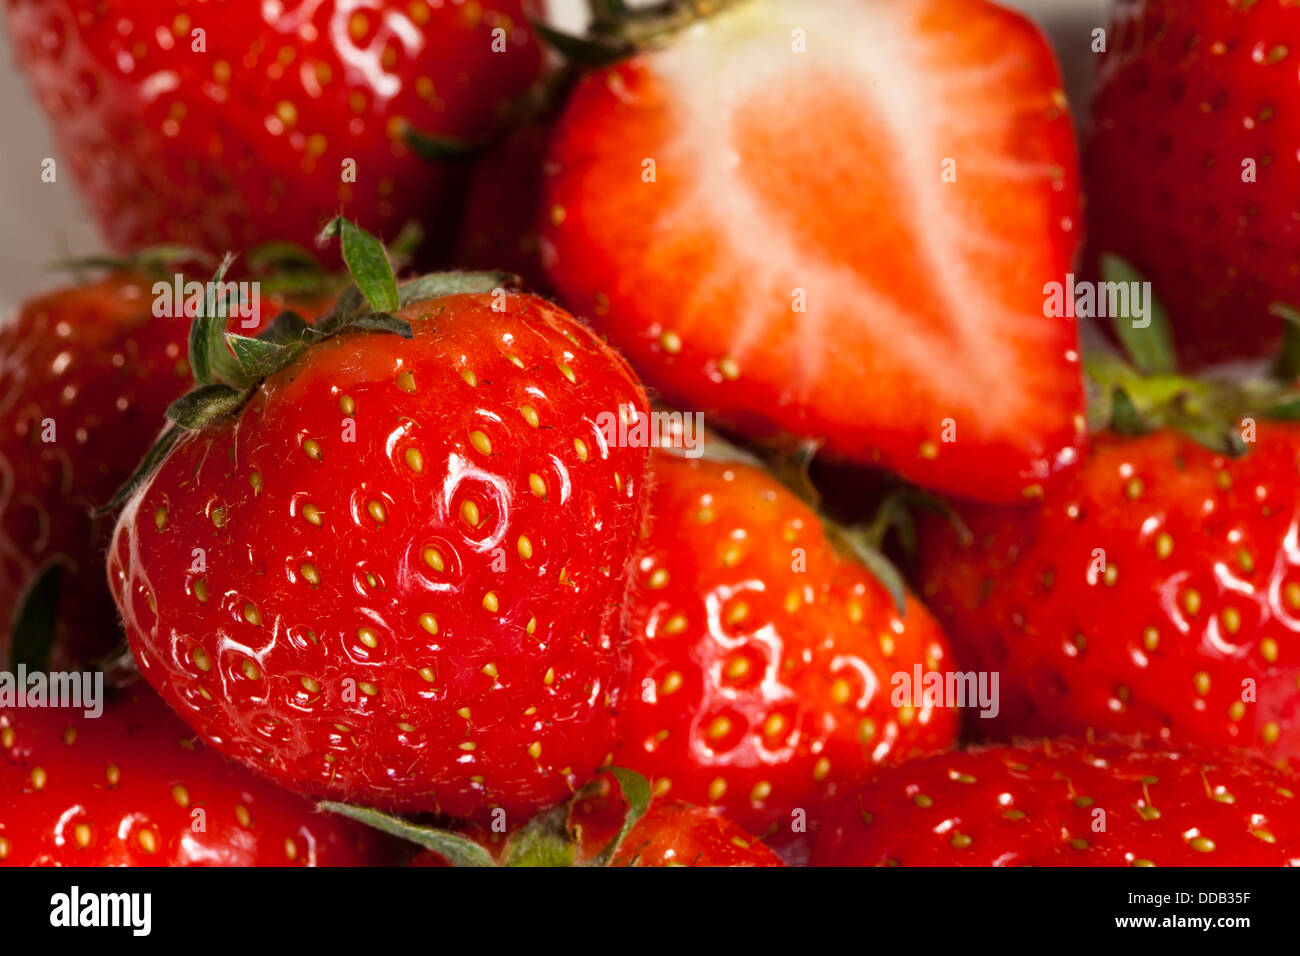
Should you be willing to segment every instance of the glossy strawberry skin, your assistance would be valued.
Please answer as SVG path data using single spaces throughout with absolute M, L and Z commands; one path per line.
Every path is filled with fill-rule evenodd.
M 995 720 L 972 720 L 972 733 L 1002 740 L 1014 734 L 1080 734 L 1085 731 L 1138 732 L 1175 741 L 1260 748 L 1276 760 L 1300 755 L 1300 575 L 1294 541 L 1300 521 L 1294 494 L 1300 427 L 1259 423 L 1256 442 L 1240 460 L 1214 454 L 1174 431 L 1132 439 L 1100 435 L 1087 462 L 1039 505 L 1019 508 L 964 506 L 957 510 L 974 536 L 965 548 L 946 521 L 929 523 L 921 541 L 920 593 L 949 632 L 960 666 L 1001 672 L 1001 712 Z
M 597 324 L 669 405 L 703 412 L 751 439 L 781 444 L 812 438 L 827 455 L 894 471 L 922 485 L 984 500 L 1015 500 L 1075 462 L 1086 441 L 1074 320 L 1045 316 L 1043 286 L 1065 278 L 1075 254 L 1079 218 L 1075 145 L 1052 52 L 1035 27 L 1020 15 L 978 0 L 898 2 L 756 0 L 735 6 L 668 46 L 591 73 L 576 85 L 551 138 L 542 227 L 543 263 L 562 303 Z M 957 162 L 956 182 L 940 181 L 945 155 Z M 807 36 L 809 53 L 791 52 L 792 29 Z
M 612 861 L 613 866 L 667 867 L 672 866 L 705 867 L 772 867 L 784 865 L 779 857 L 737 825 L 703 808 L 672 801 L 652 804 L 646 815 L 630 833 Z
M 625 363 L 566 313 L 535 297 L 503 293 L 430 299 L 401 310 L 417 331 L 410 341 L 388 333 L 349 333 L 328 341 L 268 379 L 231 424 L 217 424 L 181 443 L 125 508 L 110 555 L 110 580 L 143 674 L 205 740 L 293 790 L 386 808 L 473 817 L 495 806 L 523 815 L 562 800 L 608 755 L 613 741 L 612 705 L 622 673 L 616 621 L 643 502 L 647 450 L 605 446 L 593 419 L 624 406 L 645 411 L 646 396 Z
M 191 378 L 186 356 L 188 319 L 153 316 L 152 278 L 121 270 L 90 283 L 62 288 L 24 303 L 13 320 L 0 326 L 0 545 L 0 621 L 8 623 L 43 567 L 57 561 L 64 571 L 52 663 L 56 668 L 81 662 L 107 650 L 118 637 L 103 624 L 115 616 L 109 592 L 103 586 L 103 554 L 112 522 L 91 520 L 90 510 L 108 501 L 134 469 L 156 435 L 166 407 L 186 390 Z M 8 633 L 0 644 L 0 660 L 9 661 Z
M 627 623 L 634 659 L 614 762 L 649 777 L 656 792 L 713 809 L 777 846 L 791 840 L 796 810 L 807 816 L 878 762 L 952 745 L 957 721 L 955 711 L 931 706 L 895 708 L 891 700 L 894 673 L 942 669 L 951 657 L 945 637 L 921 604 L 909 598 L 906 617 L 899 616 L 888 593 L 862 566 L 841 556 L 830 544 L 816 515 L 773 479 L 749 465 L 680 458 L 660 450 L 652 453 L 651 525 L 639 548 Z
M 107 703 L 101 717 L 87 718 L 80 710 L 0 709 L 0 866 L 226 866 L 383 865 L 391 861 L 391 849 L 376 833 L 342 818 L 320 814 L 308 803 L 230 764 L 194 739 L 193 733 L 147 688 L 137 685 Z
M 459 176 L 455 164 L 424 162 L 405 143 L 403 125 L 475 143 L 492 137 L 511 101 L 525 92 L 541 73 L 541 50 L 526 26 L 521 0 L 382 1 L 361 6 L 340 2 L 273 4 L 244 0 L 179 7 L 133 0 L 100 9 L 60 0 L 21 0 L 8 5 L 8 25 L 16 55 L 52 125 L 62 153 L 110 244 L 124 251 L 155 242 L 181 242 L 219 254 L 277 238 L 308 246 L 330 212 L 342 209 L 371 230 L 392 238 L 410 218 L 434 219 L 449 212 Z M 195 30 L 203 30 L 204 51 L 194 52 Z M 504 52 L 493 51 L 494 40 L 504 37 Z
M 1272 303 L 1300 304 L 1300 278 L 1293 266 L 1300 251 L 1300 173 L 1294 160 L 1300 147 L 1300 99 L 1294 90 L 1295 51 L 1300 48 L 1300 10 L 1285 0 L 1260 0 L 1254 3 L 1206 3 L 1195 0 L 1122 0 L 1114 6 L 1106 53 L 1101 56 L 1090 138 L 1085 152 L 1090 259 L 1107 252 L 1121 255 L 1139 269 L 1168 310 L 1181 356 L 1189 366 L 1267 354 L 1280 339 L 1283 322 L 1267 312 Z M 1248 158 L 1255 164 L 1249 175 L 1243 165 Z
M 959 753 L 937 755 L 880 771 L 824 818 L 811 861 L 819 866 L 1294 866 L 1300 863 L 1300 823 L 1295 810 L 1300 777 L 1273 767 L 1260 758 L 1229 750 L 1164 751 L 1123 739 L 1088 741 L 1064 739 L 1014 747 L 977 748 Z

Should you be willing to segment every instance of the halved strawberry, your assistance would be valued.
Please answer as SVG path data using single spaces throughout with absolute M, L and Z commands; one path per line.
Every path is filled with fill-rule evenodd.
M 1073 134 L 1053 54 L 1032 22 L 981 0 L 896 0 L 892 2 L 753 0 L 733 5 L 664 46 L 588 75 L 579 83 L 554 132 L 549 159 L 542 252 L 550 278 L 569 308 L 592 316 L 670 404 L 708 412 L 752 437 L 811 436 L 839 457 L 886 466 L 924 485 L 987 499 L 1014 499 L 1075 459 L 1085 438 L 1074 320 L 1044 316 L 1044 284 L 1065 279 L 1075 249 L 1078 208 Z

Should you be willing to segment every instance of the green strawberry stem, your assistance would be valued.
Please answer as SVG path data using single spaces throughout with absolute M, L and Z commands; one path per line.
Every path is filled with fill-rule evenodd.
M 624 768 L 612 767 L 608 770 L 619 783 L 624 798 L 629 805 L 622 826 L 614 838 L 593 861 L 593 865 L 606 866 L 610 865 L 628 834 L 648 810 L 652 794 L 648 781 L 640 774 Z

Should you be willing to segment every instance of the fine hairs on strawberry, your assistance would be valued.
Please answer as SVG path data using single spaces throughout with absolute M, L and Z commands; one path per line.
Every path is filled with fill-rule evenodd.
M 631 552 L 644 508 L 648 449 L 607 445 L 594 422 L 601 412 L 646 413 L 646 396 L 627 364 L 580 323 L 551 303 L 510 289 L 511 277 L 495 273 L 447 273 L 396 285 L 379 242 L 342 218 L 331 225 L 358 285 L 317 325 L 281 324 L 259 340 L 229 340 L 195 329 L 199 388 L 173 405 L 160 459 L 142 474 L 118 521 L 109 560 L 109 580 L 142 674 L 205 741 L 290 789 L 346 802 L 483 819 L 495 808 L 521 819 L 570 795 L 611 753 L 623 665 L 618 625 Z

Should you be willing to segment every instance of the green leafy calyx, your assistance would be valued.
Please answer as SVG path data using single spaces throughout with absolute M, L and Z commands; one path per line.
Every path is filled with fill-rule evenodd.
M 411 324 L 394 313 L 416 302 L 458 293 L 486 293 L 505 288 L 517 288 L 519 280 L 511 274 L 495 272 L 446 273 L 425 276 L 399 287 L 386 249 L 377 238 L 341 215 L 327 224 L 317 239 L 322 246 L 337 237 L 353 284 L 338 296 L 334 308 L 314 323 L 289 310 L 278 315 L 254 337 L 228 332 L 228 317 L 238 303 L 239 285 L 224 281 L 235 257 L 228 254 L 218 265 L 193 318 L 189 335 L 189 360 L 196 386 L 168 407 L 166 427 L 130 478 L 96 514 L 104 514 L 116 509 L 147 476 L 153 472 L 184 433 L 198 431 L 237 414 L 266 378 L 291 364 L 320 342 L 345 332 L 356 331 L 394 334 L 407 339 L 413 336 Z M 256 269 L 273 269 L 278 276 L 295 271 L 320 276 L 319 263 L 304 250 L 286 243 L 274 243 L 254 251 Z M 404 231 L 402 243 L 418 242 L 418 235 Z
M 652 796 L 648 781 L 641 774 L 622 768 L 609 768 L 608 772 L 617 781 L 627 808 L 619 831 L 598 853 L 588 859 L 580 856 L 575 835 L 568 830 L 572 808 L 590 792 L 580 789 L 571 802 L 543 811 L 505 839 L 499 851 L 494 854 L 479 843 L 455 831 L 413 821 L 375 809 L 328 801 L 318 804 L 319 809 L 345 816 L 436 853 L 454 867 L 497 867 L 611 866 L 627 836 L 647 812 Z

